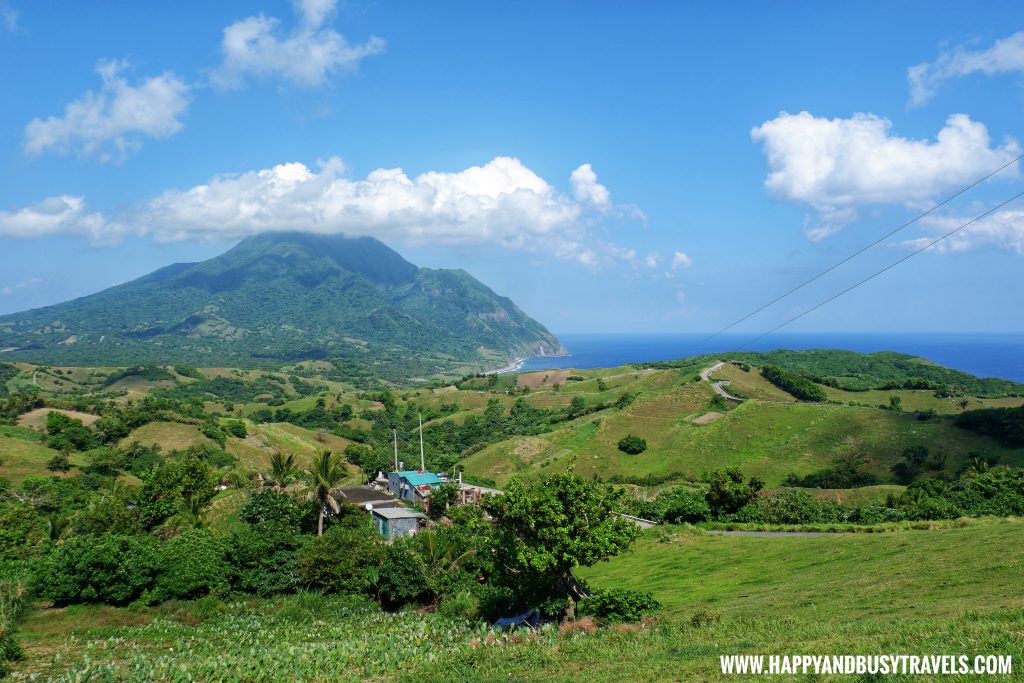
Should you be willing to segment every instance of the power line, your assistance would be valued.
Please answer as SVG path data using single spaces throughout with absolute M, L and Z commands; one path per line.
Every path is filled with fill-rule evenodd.
M 945 234 L 924 246 L 916 250 L 838 293 L 824 300 L 813 307 L 793 317 L 772 329 L 744 343 L 740 348 L 745 348 L 771 334 L 851 291 L 902 263 L 966 228 L 999 209 L 1024 195 L 1024 190 L 957 228 Z
M 908 221 L 809 279 L 744 316 L 727 325 L 698 342 L 693 348 L 697 349 L 716 337 L 768 308 L 817 280 L 925 217 L 948 203 L 979 185 L 1024 158 L 1023 153 L 997 169 L 931 207 L 931 208 Z

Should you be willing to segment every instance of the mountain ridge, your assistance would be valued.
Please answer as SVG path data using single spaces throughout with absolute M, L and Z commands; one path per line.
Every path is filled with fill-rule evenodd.
M 260 365 L 339 356 L 374 362 L 406 353 L 456 362 L 496 363 L 516 356 L 565 353 L 560 341 L 507 297 L 499 296 L 464 270 L 421 269 L 375 238 L 276 231 L 246 238 L 221 255 L 201 262 L 170 264 L 134 280 L 66 302 L 0 317 L 0 348 L 16 348 L 1 355 L 0 359 L 87 365 L 185 362 L 200 365 Z

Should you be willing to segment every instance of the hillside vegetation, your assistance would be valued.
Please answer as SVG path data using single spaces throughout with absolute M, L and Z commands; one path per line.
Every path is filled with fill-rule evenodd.
M 305 459 L 318 447 L 343 451 L 351 443 L 366 445 L 368 455 L 358 465 L 368 472 L 385 469 L 392 460 L 391 429 L 398 429 L 400 460 L 418 462 L 415 433 L 418 416 L 424 416 L 428 466 L 440 470 L 459 468 L 480 482 L 502 485 L 515 476 L 537 477 L 561 469 L 574 456 L 576 470 L 587 477 L 656 488 L 666 482 L 700 481 L 712 469 L 734 465 L 772 486 L 829 468 L 851 440 L 865 453 L 860 468 L 883 484 L 906 483 L 892 471 L 909 448 L 927 448 L 933 467 L 929 475 L 953 476 L 976 459 L 1011 465 L 1024 463 L 1024 449 L 1016 442 L 968 425 L 985 409 L 1019 407 L 1022 398 L 951 397 L 936 389 L 879 389 L 857 392 L 811 383 L 829 399 L 822 403 L 801 401 L 766 379 L 764 366 L 726 364 L 711 378 L 730 380 L 729 390 L 747 400 L 739 406 L 724 405 L 696 373 L 718 360 L 713 358 L 678 361 L 653 367 L 530 372 L 517 375 L 467 376 L 453 385 L 434 383 L 418 390 L 362 391 L 334 378 L 333 364 L 302 364 L 277 371 L 148 366 L 120 369 L 19 365 L 4 390 L 38 389 L 24 382 L 44 378 L 63 383 L 39 394 L 48 405 L 20 417 L 22 424 L 40 429 L 51 408 L 62 408 L 87 426 L 99 419 L 105 401 L 138 401 L 150 396 L 195 407 L 219 420 L 244 419 L 248 433 L 244 439 L 228 435 L 222 447 L 246 467 L 259 470 L 274 449 L 285 449 Z M 163 415 L 118 437 L 122 446 L 135 441 L 169 451 L 211 441 L 200 428 L 203 418 Z M 43 466 L 54 453 L 38 440 L 17 444 L 19 473 L 47 474 Z M 629 434 L 645 440 L 645 450 L 631 456 L 618 445 Z M 123 387 L 125 382 L 161 382 L 144 390 Z M 789 356 L 775 355 L 773 361 L 795 362 Z M 812 360 L 821 359 L 821 352 L 807 352 Z
M 1000 378 L 978 378 L 966 373 L 941 366 L 919 357 L 893 352 L 880 352 L 867 354 L 840 350 L 783 350 L 767 352 L 731 352 L 716 355 L 761 366 L 770 365 L 804 375 L 819 383 L 850 391 L 864 391 L 874 389 L 926 389 L 948 391 L 960 395 L 994 398 L 1006 396 L 1024 397 L 1024 385 Z M 651 367 L 674 367 L 679 361 L 647 364 Z M 713 358 L 705 355 L 701 360 Z
M 419 269 L 376 239 L 294 233 L 269 233 L 248 238 L 224 254 L 204 262 L 170 265 L 137 280 L 68 302 L 0 317 L 0 346 L 10 359 L 78 365 L 127 365 L 168 362 L 256 367 L 273 367 L 308 359 L 329 359 L 346 372 L 409 379 L 448 371 L 500 365 L 511 357 L 564 352 L 556 337 L 505 297 L 499 296 L 463 270 Z M 171 377 L 151 378 L 156 383 Z

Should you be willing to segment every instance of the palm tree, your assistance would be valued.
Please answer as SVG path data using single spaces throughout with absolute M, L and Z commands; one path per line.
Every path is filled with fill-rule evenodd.
M 270 479 L 276 490 L 284 490 L 295 477 L 297 471 L 297 467 L 295 463 L 294 455 L 290 453 L 286 454 L 278 449 L 271 455 L 270 462 L 271 466 Z
M 47 534 L 50 541 L 57 541 L 64 537 L 70 528 L 70 520 L 66 515 L 62 515 L 56 512 L 51 512 L 47 517 Z
M 336 462 L 331 451 L 327 450 L 317 450 L 309 474 L 313 489 L 309 494 L 309 499 L 318 499 L 320 503 L 318 522 L 318 536 L 322 536 L 325 513 L 328 507 L 336 514 L 341 510 L 339 500 L 345 498 L 345 494 L 340 490 L 339 485 L 347 475 L 344 467 Z
M 184 523 L 189 527 L 196 529 L 206 528 L 208 520 L 206 516 L 205 505 L 198 496 L 190 496 L 182 500 L 179 506 L 179 516 Z

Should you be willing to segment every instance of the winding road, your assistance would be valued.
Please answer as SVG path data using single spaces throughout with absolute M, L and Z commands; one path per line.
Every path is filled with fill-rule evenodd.
M 709 376 L 718 370 L 726 364 L 724 362 L 720 362 L 702 371 L 700 374 L 702 380 L 710 383 L 714 391 L 725 399 L 738 403 L 742 403 L 743 399 L 732 395 L 727 392 L 724 387 L 729 385 L 730 381 L 726 380 L 712 381 Z

